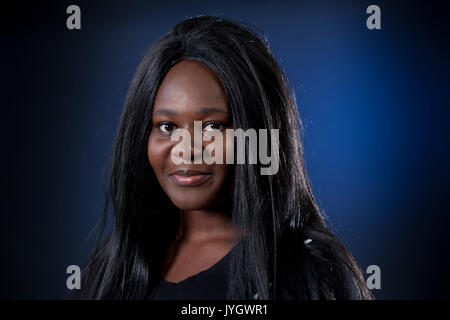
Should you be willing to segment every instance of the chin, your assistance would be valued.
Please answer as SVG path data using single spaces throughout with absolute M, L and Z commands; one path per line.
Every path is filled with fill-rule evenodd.
M 175 199 L 171 199 L 174 205 L 181 210 L 199 210 L 208 208 L 211 204 L 210 201 L 206 201 L 206 199 L 195 199 L 192 197 L 182 197 Z M 205 196 L 203 193 L 202 198 Z

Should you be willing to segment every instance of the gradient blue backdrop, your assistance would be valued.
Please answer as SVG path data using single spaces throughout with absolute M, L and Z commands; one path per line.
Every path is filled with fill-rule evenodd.
M 224 2 L 202 1 L 142 1 L 110 2 L 59 1 L 54 3 L 28 4 L 2 8 L 2 87 L 1 129 L 3 147 L 1 153 L 2 182 L 1 221 L 1 298 L 68 298 L 70 293 L 66 288 L 66 266 L 73 264 L 83 265 L 94 241 L 86 238 L 101 215 L 108 162 L 126 91 L 137 65 L 152 42 L 186 17 L 201 14 L 215 14 L 253 24 L 267 35 L 274 53 L 294 87 L 305 129 L 304 135 L 306 164 L 315 194 L 331 225 L 364 268 L 372 264 L 380 265 L 382 289 L 372 291 L 379 299 L 438 298 L 449 297 L 449 171 L 449 55 L 444 6 L 438 2 L 360 1 L 228 1 Z M 82 30 L 70 32 L 66 27 L 66 7 L 71 4 L 79 4 L 82 14 Z M 382 29 L 371 31 L 366 28 L 366 7 L 377 3 L 381 8 Z

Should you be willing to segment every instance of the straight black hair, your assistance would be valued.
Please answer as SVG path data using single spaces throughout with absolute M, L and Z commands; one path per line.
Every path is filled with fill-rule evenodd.
M 267 40 L 250 26 L 213 16 L 201 16 L 184 20 L 153 44 L 138 67 L 128 91 L 115 142 L 102 222 L 104 226 L 111 202 L 114 216 L 113 232 L 105 238 L 100 231 L 98 242 L 82 274 L 82 287 L 79 297 L 83 299 L 146 299 L 158 279 L 164 258 L 178 231 L 179 213 L 160 187 L 147 157 L 147 144 L 152 124 L 152 109 L 157 90 L 169 69 L 183 59 L 199 60 L 213 70 L 221 81 L 228 95 L 234 128 L 251 129 L 279 129 L 279 170 L 276 175 L 260 175 L 260 165 L 235 165 L 234 174 L 235 187 L 230 207 L 233 225 L 245 234 L 230 254 L 228 269 L 228 299 L 253 299 L 256 291 L 261 299 L 371 299 L 372 295 L 367 288 L 358 264 L 342 243 L 327 226 L 314 198 L 306 172 L 301 138 L 302 130 L 294 93 L 286 77 L 270 51 Z

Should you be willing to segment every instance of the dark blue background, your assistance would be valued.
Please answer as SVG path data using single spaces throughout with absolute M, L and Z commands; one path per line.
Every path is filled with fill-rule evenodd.
M 66 1 L 38 4 L 33 3 L 2 7 L 1 34 L 2 89 L 1 104 L 1 259 L 0 298 L 67 298 L 70 293 L 66 288 L 66 266 L 73 264 L 83 265 L 94 241 L 86 238 L 101 215 L 108 162 L 126 91 L 138 64 L 152 42 L 190 15 L 214 14 L 251 23 L 266 33 L 274 53 L 290 79 L 296 92 L 300 113 L 305 125 L 305 158 L 314 192 L 332 227 L 353 253 L 364 269 L 371 264 L 380 265 L 382 289 L 373 291 L 378 299 L 425 299 L 449 297 L 449 157 L 449 59 L 447 22 L 449 18 L 440 2 L 382 1 L 229 1 L 218 3 L 211 1 L 129 1 L 124 2 Z M 82 30 L 72 32 L 66 28 L 66 7 L 71 4 L 79 4 L 82 14 Z M 381 9 L 381 30 L 367 30 L 365 9 L 371 4 L 378 4 Z

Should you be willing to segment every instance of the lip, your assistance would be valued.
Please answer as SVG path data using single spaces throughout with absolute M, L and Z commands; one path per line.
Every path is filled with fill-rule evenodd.
M 196 186 L 201 184 L 208 180 L 211 176 L 211 174 L 207 172 L 183 169 L 184 170 L 178 170 L 174 172 L 170 175 L 170 177 L 176 184 L 184 186 Z

